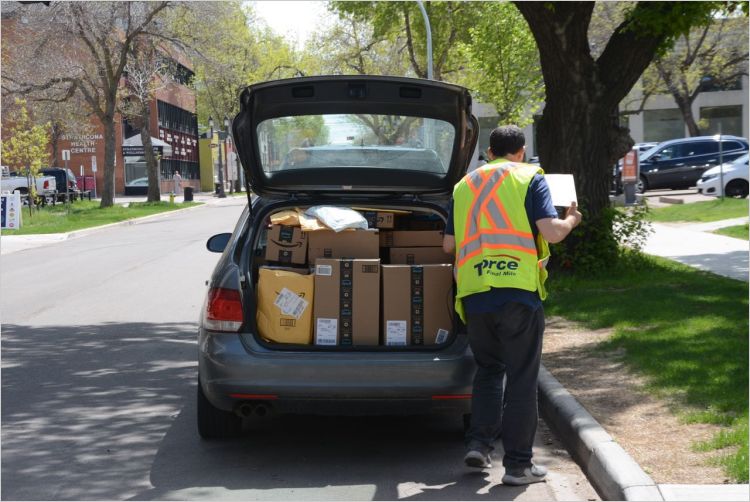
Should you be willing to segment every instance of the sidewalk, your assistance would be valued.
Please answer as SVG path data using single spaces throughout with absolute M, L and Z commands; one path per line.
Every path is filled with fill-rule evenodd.
M 724 227 L 738 225 L 748 222 L 748 217 L 705 223 L 653 223 L 654 233 L 650 235 L 643 252 L 671 259 L 696 268 L 739 280 L 748 281 L 748 255 L 750 251 L 750 245 L 748 241 L 711 233 L 711 231 Z

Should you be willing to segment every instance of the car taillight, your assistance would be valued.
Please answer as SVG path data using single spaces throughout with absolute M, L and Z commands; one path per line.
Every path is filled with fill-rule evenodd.
M 244 319 L 242 305 L 239 291 L 233 289 L 219 288 L 212 288 L 209 290 L 204 321 L 204 325 L 206 329 L 214 331 L 231 332 L 239 332 Z
M 45 189 L 49 189 L 49 180 L 44 180 L 43 184 L 43 188 Z

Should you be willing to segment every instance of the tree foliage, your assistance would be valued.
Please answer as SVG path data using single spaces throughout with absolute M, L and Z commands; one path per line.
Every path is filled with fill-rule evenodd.
M 523 126 L 531 122 L 534 114 L 543 100 L 544 90 L 536 44 L 527 24 L 515 6 L 509 3 L 499 2 L 481 2 L 477 7 L 478 11 L 472 25 L 469 29 L 470 41 L 459 44 L 467 62 L 467 70 L 461 83 L 474 90 L 478 100 L 493 104 L 498 112 L 500 123 L 513 123 Z
M 239 94 L 245 87 L 255 82 L 301 75 L 297 54 L 283 37 L 278 36 L 256 18 L 250 5 L 236 0 L 217 2 L 188 2 L 185 9 L 171 11 L 169 22 L 176 35 L 185 45 L 194 64 L 198 122 L 206 125 L 209 117 L 220 118 L 226 116 L 233 117 L 239 110 Z
M 9 71 L 4 71 L 5 87 L 11 92 L 54 101 L 66 101 L 78 93 L 87 105 L 88 112 L 96 117 L 104 128 L 104 180 L 101 196 L 101 207 L 112 207 L 114 200 L 115 126 L 121 79 L 132 48 L 141 39 L 155 37 L 166 40 L 171 37 L 160 17 L 171 5 L 168 1 L 156 2 L 54 2 L 48 7 L 36 4 L 21 6 L 28 22 L 16 48 L 17 58 Z
M 415 75 L 421 78 L 427 78 L 426 45 L 426 27 L 417 2 L 407 1 L 382 2 L 376 1 L 333 1 L 332 6 L 335 11 L 347 15 L 351 15 L 355 21 L 372 24 L 374 37 L 386 37 L 392 40 L 403 35 L 408 60 Z M 455 79 L 458 72 L 464 68 L 465 64 L 458 49 L 459 45 L 470 41 L 469 28 L 476 22 L 480 2 L 433 1 L 424 3 L 430 21 L 432 37 L 434 70 L 434 79 L 439 80 Z
M 320 32 L 314 34 L 305 46 L 302 61 L 303 70 L 308 74 L 359 74 L 382 75 L 415 76 L 406 54 L 406 39 L 403 33 L 377 34 L 373 24 L 359 18 L 351 13 L 342 11 L 337 18 Z
M 588 34 L 594 8 L 594 2 L 514 2 L 530 27 L 537 43 L 545 86 L 545 108 L 537 130 L 540 162 L 547 172 L 573 173 L 575 177 L 579 201 L 589 219 L 582 234 L 566 240 L 566 248 L 572 256 L 586 256 L 586 263 L 594 263 L 599 267 L 606 267 L 612 258 L 611 250 L 617 247 L 611 228 L 613 219 L 607 217 L 605 210 L 609 205 L 608 190 L 611 180 L 612 165 L 634 144 L 627 131 L 618 124 L 618 106 L 656 56 L 665 52 L 679 35 L 688 33 L 692 27 L 709 24 L 717 10 L 727 5 L 719 2 L 638 2 L 627 5 L 622 22 L 603 40 L 607 42 L 593 50 Z M 586 244 L 595 241 L 602 242 L 593 249 Z
M 29 114 L 26 101 L 16 98 L 14 108 L 5 112 L 9 112 L 8 122 L 9 126 L 4 133 L 5 138 L 2 142 L 0 149 L 3 165 L 15 168 L 31 177 L 37 177 L 40 168 L 49 163 L 49 152 L 47 146 L 49 142 L 49 124 L 35 124 Z M 35 196 L 36 183 L 29 183 L 29 192 L 33 200 Z
M 748 30 L 746 17 L 724 17 L 704 26 L 697 27 L 678 37 L 673 48 L 657 57 L 644 76 L 647 84 L 646 90 L 649 94 L 664 93 L 671 95 L 681 112 L 690 136 L 702 135 L 701 126 L 693 115 L 692 106 L 698 95 L 707 88 L 706 83 L 716 88 L 727 88 L 738 82 L 743 75 L 748 75 Z

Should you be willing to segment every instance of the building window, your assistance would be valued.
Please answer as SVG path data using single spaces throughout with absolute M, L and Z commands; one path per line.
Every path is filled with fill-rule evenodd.
M 700 108 L 701 129 L 705 135 L 712 135 L 721 133 L 731 135 L 742 136 L 742 105 L 730 106 L 704 107 Z
M 645 110 L 643 113 L 644 124 L 643 129 L 644 141 L 649 142 L 659 142 L 677 138 L 681 138 L 685 136 L 685 126 L 679 109 L 662 109 L 660 110 Z
M 197 118 L 195 114 L 181 108 L 159 100 L 157 101 L 158 121 L 159 127 L 189 134 L 197 137 Z

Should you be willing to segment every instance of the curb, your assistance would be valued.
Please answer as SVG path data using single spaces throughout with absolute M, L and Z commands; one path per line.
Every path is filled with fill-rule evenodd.
M 144 221 L 162 218 L 170 215 L 193 210 L 211 205 L 207 202 L 201 202 L 200 204 L 195 206 L 163 212 L 135 218 L 109 224 L 92 227 L 84 229 L 76 230 L 63 234 L 66 236 L 64 240 L 76 238 L 91 234 L 100 231 L 115 227 L 122 226 L 136 225 Z
M 665 500 L 657 485 L 625 451 L 542 364 L 539 375 L 539 401 L 541 412 L 547 423 L 561 439 L 573 457 L 603 500 L 626 500 L 661 501 Z

